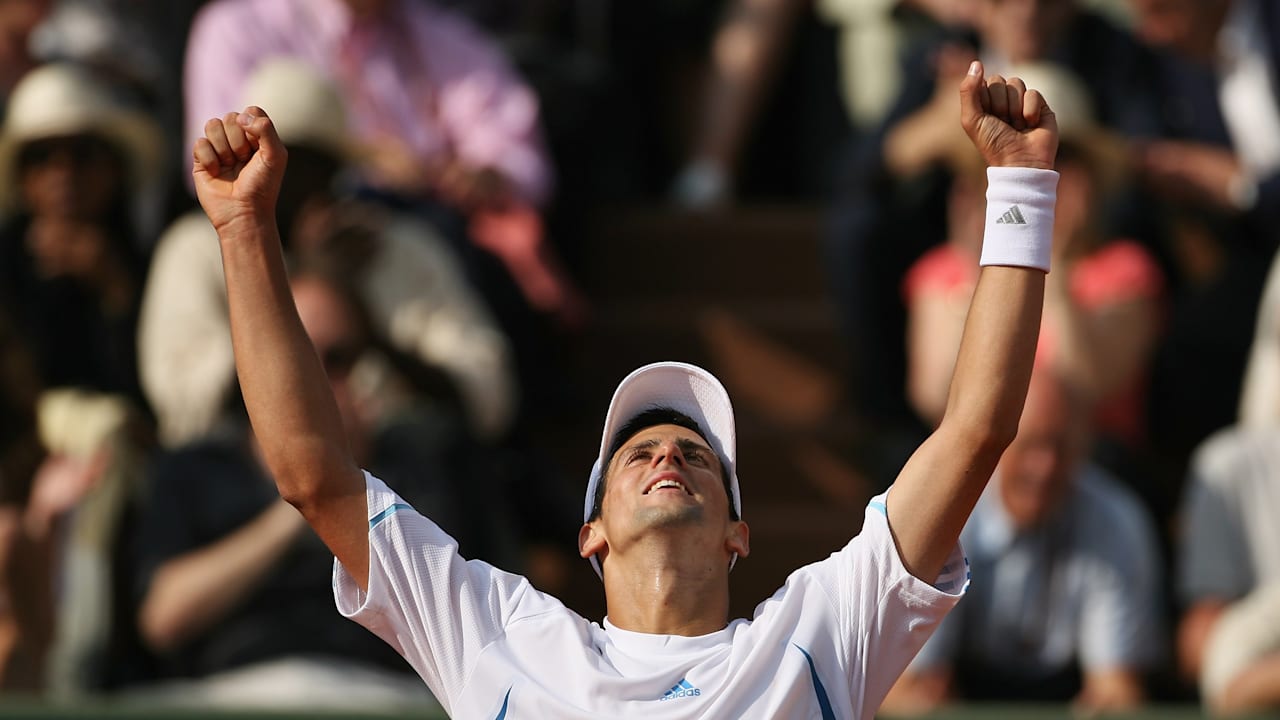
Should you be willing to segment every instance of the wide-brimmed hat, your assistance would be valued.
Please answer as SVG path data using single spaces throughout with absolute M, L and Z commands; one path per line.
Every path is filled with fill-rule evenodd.
M 598 456 L 591 470 L 584 500 L 584 522 L 590 522 L 596 493 L 609 462 L 608 453 L 618 431 L 635 417 L 650 409 L 669 408 L 686 415 L 698 423 L 706 439 L 719 458 L 730 480 L 730 500 L 737 515 L 741 517 L 742 505 L 736 469 L 736 430 L 732 406 L 725 387 L 710 372 L 694 365 L 678 362 L 660 362 L 644 366 L 632 372 L 623 379 L 615 391 L 606 415 Z M 597 573 L 602 571 L 594 555 L 590 560 Z
M 161 172 L 162 152 L 166 144 L 160 127 L 151 116 L 114 93 L 110 84 L 83 66 L 73 63 L 59 62 L 40 66 L 27 73 L 15 87 L 9 98 L 3 127 L 0 131 L 0 209 L 11 209 L 17 202 L 17 156 L 23 146 L 39 140 L 89 134 L 100 136 L 115 145 L 128 165 L 130 181 L 135 193 L 155 181 Z
M 259 64 L 247 79 L 242 97 L 242 106 L 255 105 L 262 108 L 271 119 L 282 141 L 287 145 L 303 145 L 329 153 L 347 163 L 357 159 L 356 148 L 350 131 L 346 107 L 335 85 L 317 69 L 301 60 L 281 56 L 268 59 Z
M 1004 76 L 1022 78 L 1027 88 L 1039 91 L 1053 111 L 1058 124 L 1060 149 L 1069 147 L 1087 160 L 1104 192 L 1119 186 L 1129 177 L 1131 166 L 1123 138 L 1098 122 L 1096 110 L 1087 86 L 1077 74 L 1061 64 L 1043 61 L 1018 64 L 1008 69 Z M 968 138 L 960 134 L 948 157 L 948 163 L 955 172 L 984 172 L 985 163 Z

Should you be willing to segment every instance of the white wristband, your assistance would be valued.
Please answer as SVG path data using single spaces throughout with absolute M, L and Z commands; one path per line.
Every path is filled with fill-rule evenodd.
M 1037 268 L 1048 273 L 1050 264 L 1057 186 L 1059 175 L 1056 171 L 1019 167 L 988 167 L 988 179 L 986 221 L 980 264 Z

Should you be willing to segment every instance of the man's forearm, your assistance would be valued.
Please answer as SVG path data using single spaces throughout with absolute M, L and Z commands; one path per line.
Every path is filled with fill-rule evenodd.
M 1016 431 L 1031 374 L 1041 320 L 1045 274 L 1035 269 L 993 266 L 982 269 L 967 318 L 946 407 L 943 423 L 956 425 L 982 435 L 989 435 L 1011 441 Z
M 888 520 L 905 566 L 915 576 L 930 582 L 937 576 L 1004 451 L 1015 436 L 1031 374 L 1040 327 L 1057 175 L 1043 170 L 1001 168 L 992 170 L 982 268 L 967 316 L 946 406 L 940 426 L 910 459 L 894 486 L 888 506 Z
M 946 448 L 947 462 L 958 464 L 965 472 L 945 476 L 956 485 L 948 488 L 935 483 L 924 493 L 907 501 L 921 516 L 933 519 L 930 530 L 948 538 L 958 537 L 1004 450 L 1015 436 L 1030 378 L 1041 319 L 1045 275 L 1040 270 L 1000 266 L 983 268 L 972 300 L 944 414 L 936 435 Z M 938 547 L 936 561 L 925 566 L 941 566 L 950 543 Z
M 317 498 L 364 492 L 361 477 L 352 460 L 338 410 L 329 389 L 327 378 L 294 307 L 274 222 L 220 235 L 238 377 L 249 416 L 266 462 L 283 497 L 296 505 Z

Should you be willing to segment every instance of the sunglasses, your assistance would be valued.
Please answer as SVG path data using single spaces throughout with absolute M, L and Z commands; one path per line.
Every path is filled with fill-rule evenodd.
M 56 159 L 65 159 L 78 166 L 84 166 L 106 159 L 112 158 L 115 154 L 113 146 L 107 140 L 95 135 L 76 135 L 36 140 L 25 144 L 18 153 L 19 167 L 27 168 L 45 165 Z

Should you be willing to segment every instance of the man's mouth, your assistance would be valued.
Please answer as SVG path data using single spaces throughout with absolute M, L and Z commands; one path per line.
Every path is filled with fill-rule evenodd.
M 682 481 L 675 477 L 668 475 L 669 476 L 661 477 L 654 481 L 645 489 L 644 494 L 647 495 L 653 492 L 662 491 L 681 491 L 687 494 L 691 494 L 686 486 Z

